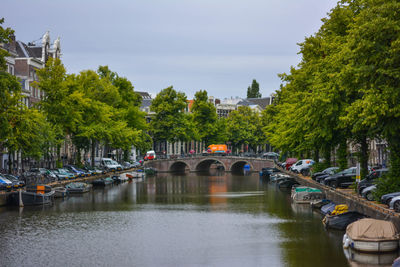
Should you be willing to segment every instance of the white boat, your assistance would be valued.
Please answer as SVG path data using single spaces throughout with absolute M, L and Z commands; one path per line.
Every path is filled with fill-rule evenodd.
M 399 246 L 399 234 L 395 226 L 392 222 L 388 221 L 373 219 L 369 218 L 365 218 L 352 223 L 347 226 L 345 235 L 343 237 L 343 248 L 351 248 L 359 251 L 366 252 L 388 252 L 397 250 Z
M 293 187 L 291 193 L 291 198 L 292 198 L 294 202 L 299 203 L 308 203 L 308 204 L 317 200 L 320 200 L 324 198 L 324 195 L 321 190 L 315 188 L 302 186 L 297 186 L 299 187 Z
M 62 198 L 67 196 L 68 194 L 68 192 L 66 188 L 62 187 L 56 187 L 52 189 L 55 191 L 54 196 L 56 198 Z
M 129 172 L 125 174 L 128 179 L 139 178 L 143 178 L 145 174 L 143 173 L 145 172 L 141 172 L 136 171 L 132 172 Z

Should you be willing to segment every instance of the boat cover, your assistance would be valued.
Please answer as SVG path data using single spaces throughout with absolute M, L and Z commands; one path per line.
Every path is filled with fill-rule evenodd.
M 310 187 L 297 187 L 294 189 L 296 193 L 301 192 L 317 192 L 322 193 L 322 191 L 318 189 Z
M 336 205 L 334 209 L 331 213 L 331 215 L 337 215 L 348 212 L 348 206 L 345 204 L 339 204 L 341 205 Z
M 321 207 L 321 212 L 324 214 L 330 214 L 335 208 L 336 204 L 332 202 L 330 203 L 325 205 Z
M 392 222 L 388 221 L 380 220 L 369 218 L 365 218 L 352 223 L 346 227 L 346 233 L 352 240 L 367 241 L 376 241 L 395 240 L 399 240 L 399 235 L 397 230 L 395 226 Z
M 70 183 L 65 186 L 67 188 L 73 189 L 77 188 L 81 188 L 86 187 L 86 184 L 85 183 L 77 182 L 72 182 L 74 183 Z

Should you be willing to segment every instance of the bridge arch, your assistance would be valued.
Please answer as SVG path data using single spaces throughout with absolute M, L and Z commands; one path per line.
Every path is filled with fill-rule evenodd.
M 213 164 L 217 164 L 220 166 L 222 166 L 223 170 L 227 170 L 226 166 L 224 162 L 215 158 L 205 158 L 197 163 L 194 169 L 196 171 L 206 171 L 210 170 L 211 165 Z
M 231 165 L 230 170 L 233 173 L 239 174 L 237 173 L 243 174 L 243 168 L 245 164 L 249 164 L 251 168 L 251 171 L 254 171 L 254 168 L 252 163 L 246 160 L 237 160 Z
M 182 173 L 189 171 L 190 172 L 191 170 L 189 165 L 184 161 L 177 161 L 173 163 L 172 163 L 169 168 L 169 172 Z

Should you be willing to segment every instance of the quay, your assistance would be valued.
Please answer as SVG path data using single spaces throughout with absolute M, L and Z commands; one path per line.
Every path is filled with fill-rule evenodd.
M 282 169 L 276 166 L 280 170 L 293 177 L 296 181 L 302 185 L 317 188 L 324 192 L 327 199 L 329 199 L 338 204 L 345 204 L 349 206 L 349 210 L 353 210 L 375 219 L 388 220 L 394 223 L 399 230 L 400 228 L 400 214 L 395 212 L 394 210 L 390 210 L 386 205 L 379 203 L 375 201 L 369 201 L 362 197 L 357 195 L 354 189 L 334 189 L 326 185 L 321 184 L 311 179 L 311 177 L 302 176 L 301 174 L 296 174 Z

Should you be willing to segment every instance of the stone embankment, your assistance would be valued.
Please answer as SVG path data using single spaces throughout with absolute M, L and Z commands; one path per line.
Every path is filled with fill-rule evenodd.
M 320 189 L 325 193 L 326 198 L 331 200 L 335 203 L 340 204 L 347 204 L 350 210 L 356 211 L 372 218 L 392 221 L 399 230 L 400 228 L 400 214 L 395 212 L 387 207 L 387 205 L 381 204 L 375 201 L 369 201 L 362 197 L 357 195 L 354 189 L 334 189 L 328 186 L 319 183 L 313 180 L 309 177 L 307 177 L 284 170 L 283 171 L 296 179 L 296 181 L 303 185 Z

